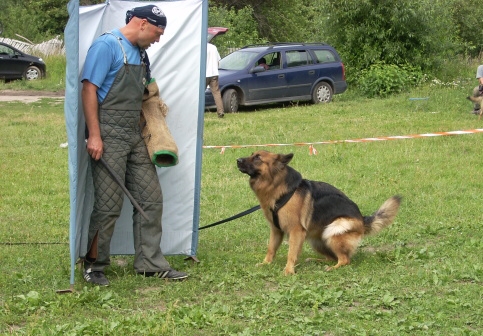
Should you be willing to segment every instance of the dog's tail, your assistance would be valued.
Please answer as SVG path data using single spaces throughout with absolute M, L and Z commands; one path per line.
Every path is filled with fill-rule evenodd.
M 398 211 L 401 201 L 402 197 L 397 195 L 392 197 L 385 201 L 381 207 L 374 213 L 370 216 L 364 216 L 364 220 L 365 234 L 376 234 L 384 228 L 390 225 L 394 220 Z

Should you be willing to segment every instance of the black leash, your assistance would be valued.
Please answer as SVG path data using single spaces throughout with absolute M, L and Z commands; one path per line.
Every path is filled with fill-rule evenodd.
M 235 219 L 242 217 L 251 213 L 255 211 L 260 209 L 260 205 L 257 205 L 236 215 L 233 216 L 217 222 L 198 228 L 198 230 L 206 229 L 207 228 L 222 224 Z
M 276 202 L 274 209 L 270 209 L 272 213 L 274 225 L 280 230 L 281 229 L 279 224 L 278 215 L 278 210 L 284 206 L 291 198 L 297 189 L 304 180 L 302 179 L 297 185 L 297 186 L 284 195 L 279 199 Z M 223 220 L 198 228 L 198 230 L 206 229 L 207 228 L 222 224 L 249 214 L 261 208 L 259 205 L 253 207 L 238 214 Z

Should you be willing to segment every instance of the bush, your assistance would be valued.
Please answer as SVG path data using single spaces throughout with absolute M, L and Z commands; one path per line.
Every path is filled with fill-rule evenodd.
M 358 87 L 361 93 L 362 94 L 370 98 L 377 97 L 385 97 L 391 94 L 402 92 L 420 84 L 423 80 L 423 75 L 421 71 L 413 67 L 407 66 L 400 66 L 391 64 L 375 63 L 367 69 L 362 71 L 358 80 Z
M 391 0 L 383 1 L 361 0 L 324 0 L 327 12 L 327 30 L 328 42 L 338 50 L 347 67 L 355 72 L 366 69 L 379 62 L 383 62 L 387 64 L 411 64 L 427 71 L 436 71 L 442 67 L 447 59 L 454 58 L 460 46 L 457 35 L 451 20 L 450 10 L 445 3 L 426 0 Z
M 454 29 L 457 33 L 459 37 L 464 44 L 464 53 L 472 57 L 478 57 L 483 51 L 483 30 L 479 29 L 481 18 L 483 14 L 483 8 L 480 1 L 476 0 L 455 0 L 452 5 L 451 12 L 452 18 L 454 22 Z
M 244 7 L 243 9 L 237 10 L 233 8 L 228 9 L 225 7 L 213 7 L 209 7 L 209 23 L 208 21 L 209 26 L 219 26 L 229 28 L 228 32 L 225 34 L 215 38 L 214 43 L 217 47 L 221 57 L 225 56 L 233 50 L 250 44 L 262 43 L 266 42 L 259 37 L 257 29 L 257 24 L 253 17 L 253 9 L 249 6 Z

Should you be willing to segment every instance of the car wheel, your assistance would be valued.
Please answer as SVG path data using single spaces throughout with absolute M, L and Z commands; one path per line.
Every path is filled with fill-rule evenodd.
M 319 82 L 315 87 L 312 94 L 312 101 L 314 104 L 321 103 L 327 103 L 331 101 L 332 99 L 333 92 L 332 88 L 328 83 L 324 82 Z
M 238 94 L 236 90 L 234 89 L 227 89 L 223 94 L 223 103 L 224 111 L 227 112 L 237 112 L 238 110 L 239 103 L 238 98 Z
M 24 78 L 27 80 L 33 80 L 40 79 L 41 77 L 41 72 L 39 68 L 35 66 L 29 66 L 26 70 L 24 74 Z

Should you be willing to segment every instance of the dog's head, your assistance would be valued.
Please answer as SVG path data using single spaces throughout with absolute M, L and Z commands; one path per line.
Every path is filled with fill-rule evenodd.
M 279 172 L 283 170 L 293 157 L 293 153 L 287 154 L 288 155 L 281 154 L 277 154 L 266 151 L 261 150 L 252 154 L 251 156 L 237 159 L 237 165 L 239 170 L 243 173 L 249 175 L 251 179 L 264 178 L 274 177 Z

